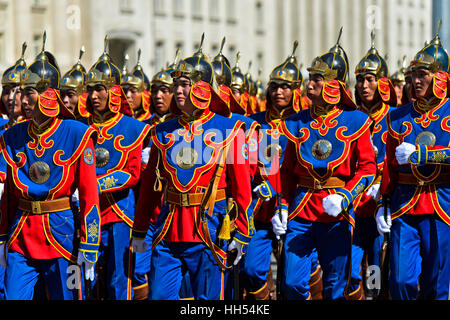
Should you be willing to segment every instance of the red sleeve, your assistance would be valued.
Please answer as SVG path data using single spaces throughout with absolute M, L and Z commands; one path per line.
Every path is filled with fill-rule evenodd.
M 249 207 L 252 199 L 251 188 L 250 166 L 247 160 L 248 155 L 242 146 L 245 142 L 245 135 L 244 130 L 240 129 L 229 152 L 226 165 L 226 176 L 230 184 L 229 189 L 235 202 L 237 203 L 238 213 L 235 223 L 237 230 L 236 239 L 244 243 L 248 243 L 254 231 L 254 227 L 250 223 L 250 212 Z
M 163 198 L 163 191 L 155 191 L 156 171 L 160 161 L 158 161 L 159 151 L 154 145 L 151 146 L 148 164 L 146 168 L 143 172 L 140 184 L 139 196 L 136 208 L 133 229 L 133 235 L 137 238 L 144 238 L 150 224 L 155 222 L 161 210 Z

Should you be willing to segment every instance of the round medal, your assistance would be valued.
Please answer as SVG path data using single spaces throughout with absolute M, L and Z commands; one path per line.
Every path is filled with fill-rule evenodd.
M 44 162 L 40 161 L 37 161 L 30 166 L 28 174 L 29 174 L 29 177 L 34 183 L 41 184 L 45 183 L 49 178 L 50 176 L 50 169 L 48 164 Z
M 177 153 L 176 158 L 176 162 L 179 167 L 183 169 L 189 169 L 193 167 L 196 163 L 198 159 L 198 154 L 196 150 L 192 148 L 183 148 Z
M 319 160 L 323 160 L 328 158 L 330 155 L 332 151 L 332 144 L 327 140 L 326 140 L 320 139 L 322 140 L 318 140 L 313 144 L 312 149 L 312 153 L 315 158 Z
M 110 156 L 109 151 L 103 148 L 97 148 L 95 149 L 96 167 L 101 168 L 107 165 L 110 159 Z
M 424 131 L 417 135 L 415 142 L 416 145 L 421 145 L 430 146 L 430 147 L 434 146 L 436 142 L 436 138 L 434 134 L 432 132 Z

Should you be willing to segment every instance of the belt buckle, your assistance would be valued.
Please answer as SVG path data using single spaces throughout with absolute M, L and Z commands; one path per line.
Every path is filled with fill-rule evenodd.
M 31 210 L 33 214 L 40 214 L 42 213 L 40 203 L 39 201 L 32 201 L 31 204 Z
M 181 193 L 181 206 L 185 207 L 189 206 L 189 194 L 187 193 Z

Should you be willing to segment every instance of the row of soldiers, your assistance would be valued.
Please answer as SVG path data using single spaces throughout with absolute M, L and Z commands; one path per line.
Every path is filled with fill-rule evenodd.
M 376 50 L 373 32 L 370 49 L 357 65 L 354 98 L 347 84 L 350 64 L 340 42 L 341 28 L 337 42 L 330 50 L 315 58 L 308 69 L 309 79 L 302 92 L 303 78 L 295 56 L 297 41 L 291 55 L 271 71 L 264 98 L 237 66 L 233 70 L 221 50 L 210 62 L 202 50 L 203 36 L 198 52 L 161 70 L 148 80 L 139 61 L 131 72 L 121 73 L 107 52 L 107 37 L 103 54 L 87 72 L 80 61 L 61 78 L 55 57 L 44 48 L 29 67 L 22 57 L 3 74 L 1 107 L 4 115 L 0 145 L 0 180 L 4 183 L 1 201 L 0 232 L 1 295 L 2 299 L 148 299 L 155 300 L 198 299 L 218 300 L 227 299 L 363 299 L 368 293 L 372 298 L 413 299 L 448 299 L 450 284 L 448 178 L 450 127 L 448 111 L 449 58 L 437 35 L 416 55 L 410 65 L 390 78 L 387 63 Z M 271 257 L 274 252 L 277 259 L 276 285 L 271 274 Z M 374 275 L 365 271 L 378 269 L 382 272 Z

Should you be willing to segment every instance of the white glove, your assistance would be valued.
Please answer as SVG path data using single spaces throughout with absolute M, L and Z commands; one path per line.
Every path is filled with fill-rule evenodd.
M 366 195 L 371 197 L 376 201 L 378 201 L 380 197 L 380 183 L 376 183 L 376 184 L 371 185 L 366 193 Z
M 342 206 L 343 196 L 342 196 L 338 194 L 331 194 L 324 198 L 322 204 L 325 212 L 329 215 L 333 217 L 337 217 L 342 211 L 343 210 Z
M 77 264 L 80 266 L 82 266 L 84 264 L 85 275 L 85 279 L 93 281 L 95 276 L 95 263 L 90 262 L 86 260 L 82 251 L 79 251 L 77 260 Z
M 150 147 L 147 147 L 143 149 L 142 150 L 141 154 L 142 158 L 141 162 L 145 164 L 147 164 L 149 159 L 150 149 Z
M 5 250 L 6 246 L 6 242 L 0 245 L 0 265 L 4 268 L 6 269 L 7 263 L 7 258 Z
M 385 220 L 384 211 L 384 207 L 380 207 L 377 212 L 376 215 L 376 223 L 378 232 L 382 235 L 389 232 L 392 225 L 391 217 L 391 213 L 389 207 L 387 210 L 387 215 Z
M 78 188 L 76 189 L 75 190 L 71 197 L 72 201 L 73 202 L 77 203 L 79 200 L 79 193 Z
M 266 201 L 270 201 L 270 198 L 268 197 L 264 197 L 260 196 L 260 192 L 259 192 L 261 187 L 263 186 L 261 185 L 259 185 L 253 189 L 253 192 L 257 194 L 260 199 L 263 199 L 261 200 L 268 202 Z
M 406 142 L 402 142 L 396 149 L 395 154 L 397 161 L 400 165 L 407 164 L 409 163 L 409 158 L 412 153 L 417 150 L 415 145 Z
M 243 244 L 233 239 L 229 246 L 228 247 L 227 251 L 229 251 L 229 252 L 235 249 L 237 250 L 237 255 L 233 263 L 233 265 L 237 265 L 241 259 L 243 254 L 242 255 L 242 250 Z
M 134 239 L 133 237 L 132 242 L 132 247 L 134 252 L 138 253 L 142 253 L 146 251 L 148 249 L 149 245 L 144 239 Z
M 278 210 L 272 218 L 272 223 L 273 231 L 275 234 L 277 239 L 279 240 L 281 235 L 283 235 L 286 233 L 287 227 L 288 213 L 285 209 L 281 209 L 281 214 Z

